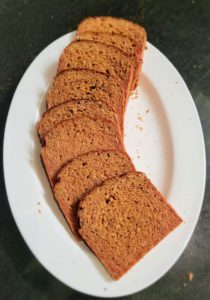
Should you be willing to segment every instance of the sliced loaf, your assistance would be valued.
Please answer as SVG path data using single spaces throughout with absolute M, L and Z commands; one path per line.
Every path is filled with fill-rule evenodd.
M 43 163 L 51 185 L 53 186 L 56 174 L 65 164 L 78 156 L 91 151 L 112 149 L 115 150 L 123 151 L 124 147 L 122 141 L 118 128 L 111 122 L 101 118 L 96 119 L 88 117 L 80 117 L 66 120 L 60 122 L 49 131 L 44 137 L 44 145 L 41 150 L 41 155 Z
M 79 239 L 81 238 L 78 232 L 77 205 L 81 197 L 92 189 L 97 185 L 101 184 L 106 179 L 124 174 L 135 169 L 131 160 L 125 152 L 121 152 L 108 150 L 109 151 L 103 151 L 89 152 L 89 153 L 76 158 L 67 164 L 61 169 L 56 178 L 57 182 L 54 187 L 54 195 L 74 235 Z
M 133 67 L 132 62 L 129 56 L 125 55 L 122 51 L 115 47 L 104 44 L 100 42 L 88 41 L 84 41 L 76 40 L 69 44 L 64 50 L 60 58 L 58 72 L 66 70 L 70 68 L 84 68 L 110 75 L 120 79 L 123 83 L 126 94 L 126 97 L 128 97 L 130 93 L 133 76 Z
M 108 106 L 104 102 L 89 100 L 79 100 L 75 101 L 68 101 L 55 106 L 48 110 L 43 114 L 41 119 L 38 125 L 38 134 L 42 142 L 45 134 L 53 128 L 59 122 L 64 120 L 82 116 L 87 116 L 96 118 L 98 117 L 106 119 L 114 124 L 119 127 L 118 119 L 116 115 L 113 111 L 109 110 Z
M 88 245 L 101 261 L 114 279 L 118 279 L 123 275 L 140 259 L 145 255 L 167 235 L 181 223 L 182 221 L 173 208 L 168 203 L 144 174 L 136 172 L 131 173 L 105 181 L 101 186 L 94 189 L 79 202 L 78 215 L 81 228 L 79 232 Z

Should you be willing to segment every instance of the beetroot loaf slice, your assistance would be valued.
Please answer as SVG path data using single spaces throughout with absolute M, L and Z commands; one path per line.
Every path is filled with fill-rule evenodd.
M 122 276 L 137 262 L 182 222 L 182 220 L 174 210 L 144 174 L 136 172 L 132 172 L 125 175 L 106 180 L 101 186 L 95 188 L 80 201 L 78 211 L 78 215 L 81 228 L 79 232 L 87 244 L 103 264 L 113 279 L 118 279 Z
M 142 45 L 136 44 L 136 42 L 132 39 L 130 37 L 119 34 L 104 32 L 93 32 L 85 31 L 77 35 L 77 39 L 82 40 L 87 40 L 98 41 L 108 45 L 114 46 L 119 49 L 121 50 L 130 57 L 134 67 L 133 83 L 132 86 L 134 90 L 136 86 L 136 84 L 137 80 L 138 82 L 139 72 L 139 64 L 141 63 L 142 53 Z
M 54 195 L 72 231 L 77 239 L 82 239 L 78 232 L 77 206 L 81 197 L 96 186 L 102 183 L 106 179 L 124 174 L 134 170 L 133 164 L 131 160 L 125 152 L 106 150 L 108 151 L 102 151 L 90 152 L 74 159 L 63 167 L 59 172 L 56 178 L 56 183 L 53 190 L 54 191 Z
M 104 102 L 89 100 L 78 100 L 76 101 L 68 101 L 55 106 L 45 112 L 42 116 L 38 124 L 38 134 L 40 138 L 40 141 L 42 141 L 47 133 L 49 131 L 57 124 L 61 121 L 78 117 L 84 116 L 88 116 L 96 118 L 98 117 L 106 119 L 114 124 L 120 128 L 116 114 L 108 108 L 108 106 Z
M 79 100 L 83 99 L 87 100 L 102 101 L 106 103 L 110 110 L 113 110 L 118 116 L 119 121 L 122 127 L 123 121 L 123 117 L 125 98 L 124 89 L 121 80 L 105 74 L 99 72 L 83 69 L 70 69 L 66 71 L 58 74 L 54 79 L 53 83 L 48 92 L 47 97 L 47 108 L 49 109 L 61 103 L 71 100 Z
M 131 59 L 120 50 L 118 48 L 104 44 L 100 42 L 88 41 L 84 41 L 76 40 L 69 44 L 64 50 L 60 58 L 58 72 L 66 70 L 70 68 L 84 68 L 110 75 L 120 79 L 124 86 L 127 99 L 130 94 L 131 86 L 133 78 L 133 67 Z
M 123 151 L 124 147 L 122 141 L 118 128 L 112 122 L 99 118 L 95 119 L 88 117 L 80 117 L 66 120 L 60 122 L 47 133 L 44 138 L 44 145 L 41 150 L 41 155 L 43 163 L 51 185 L 53 187 L 56 175 L 61 168 L 68 162 L 80 155 L 84 154 L 91 151 L 112 149 L 115 150 Z

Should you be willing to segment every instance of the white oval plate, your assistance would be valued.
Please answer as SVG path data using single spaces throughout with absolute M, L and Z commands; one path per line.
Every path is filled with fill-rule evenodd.
M 138 170 L 144 171 L 152 180 L 185 221 L 182 225 L 173 232 L 138 263 L 120 281 L 113 281 L 97 259 L 83 243 L 75 240 L 68 227 L 52 196 L 51 191 L 40 160 L 40 147 L 36 131 L 36 123 L 45 108 L 44 96 L 56 72 L 59 57 L 63 49 L 75 36 L 75 31 L 58 39 L 41 52 L 28 68 L 21 80 L 14 95 L 8 116 L 5 132 L 4 145 L 4 171 L 6 188 L 11 209 L 17 225 L 21 233 L 32 252 L 45 268 L 57 278 L 70 287 L 87 294 L 106 297 L 113 297 L 127 295 L 142 290 L 156 281 L 168 271 L 182 253 L 192 234 L 198 219 L 202 204 L 205 184 L 205 152 L 203 136 L 200 121 L 192 98 L 182 78 L 173 66 L 162 53 L 149 43 L 147 43 L 148 48 L 145 52 L 143 68 L 140 80 L 141 85 L 131 98 L 127 108 L 125 120 L 125 137 L 126 147 Z

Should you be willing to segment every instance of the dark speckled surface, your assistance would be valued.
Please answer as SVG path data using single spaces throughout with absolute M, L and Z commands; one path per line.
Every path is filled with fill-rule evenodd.
M 80 20 L 89 15 L 109 15 L 125 17 L 142 24 L 146 27 L 149 41 L 159 48 L 171 61 L 182 75 L 192 94 L 200 116 L 204 133 L 207 153 L 207 168 L 210 164 L 209 156 L 210 144 L 210 1 L 206 0 L 160 1 L 151 0 L 115 1 L 60 0 L 43 1 L 45 0 L 28 1 L 0 0 L 0 7 L 0 130 L 1 146 L 3 142 L 3 135 L 6 118 L 12 96 L 21 77 L 30 63 L 40 51 L 52 41 L 69 31 L 75 29 Z M 92 298 L 76 292 L 62 284 L 49 274 L 37 261 L 28 249 L 16 227 L 9 208 L 3 180 L 2 161 L 2 152 L 1 154 L 0 193 L 0 299 L 41 299 L 90 299 Z M 193 236 L 184 253 L 176 264 L 165 276 L 152 286 L 141 292 L 123 299 L 148 299 L 152 300 L 163 299 L 185 299 L 194 300 L 201 299 L 205 300 L 210 299 L 210 176 L 208 167 L 207 170 L 207 180 L 205 197 L 201 215 Z M 193 272 L 194 276 L 193 280 L 189 281 L 188 272 Z

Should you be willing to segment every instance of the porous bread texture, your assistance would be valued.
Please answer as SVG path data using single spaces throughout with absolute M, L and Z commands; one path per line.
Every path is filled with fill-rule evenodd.
M 89 31 L 97 33 L 103 33 L 120 34 L 126 36 L 135 41 L 136 44 L 141 50 L 139 57 L 138 55 L 139 63 L 136 73 L 132 88 L 135 89 L 138 83 L 138 78 L 137 74 L 139 74 L 141 69 L 144 50 L 145 50 L 147 37 L 146 32 L 144 28 L 138 24 L 131 21 L 125 19 L 112 17 L 108 16 L 100 16 L 98 17 L 89 17 L 83 20 L 79 25 L 77 31 L 77 35 L 80 36 L 81 34 Z
M 134 55 L 135 56 L 139 50 L 139 47 L 134 40 L 129 37 L 122 34 L 111 33 L 105 32 L 99 32 L 85 31 L 77 34 L 77 40 L 89 40 L 99 42 L 101 42 L 105 44 L 113 46 L 120 49 L 121 50 L 126 54 L 130 56 L 130 55 Z
M 78 215 L 80 224 L 80 228 L 79 232 L 87 244 L 96 255 L 102 262 L 113 279 L 118 279 L 122 276 L 138 261 L 145 255 L 165 237 L 183 221 L 151 182 L 143 173 L 132 172 L 125 175 L 106 180 L 101 186 L 94 189 L 80 201 L 78 209 Z
M 132 162 L 128 155 L 124 152 L 106 150 L 108 151 L 102 151 L 90 152 L 76 158 L 64 166 L 59 172 L 56 178 L 56 182 L 53 190 L 55 198 L 57 201 L 72 231 L 77 239 L 82 239 L 78 232 L 77 206 L 81 197 L 95 187 L 100 184 L 105 180 L 112 177 L 122 175 L 135 169 Z
M 134 67 L 133 83 L 132 86 L 134 90 L 136 82 L 138 80 L 139 74 L 139 67 L 140 61 L 142 54 L 142 47 L 141 45 L 137 45 L 135 41 L 129 37 L 121 34 L 117 34 L 104 32 L 94 32 L 86 31 L 77 35 L 77 39 L 80 40 L 89 40 L 101 42 L 115 47 L 121 50 L 130 57 Z
M 125 108 L 124 106 L 126 101 L 125 88 L 120 79 L 95 71 L 88 70 L 82 69 L 70 69 L 58 74 L 54 79 L 52 85 L 48 91 L 47 100 L 47 108 L 49 109 L 61 103 L 65 102 L 69 100 L 80 100 L 82 99 L 98 101 L 102 101 L 106 103 L 110 110 L 112 110 L 117 113 L 119 122 L 123 128 L 123 116 Z
M 51 185 L 53 187 L 56 175 L 61 168 L 69 161 L 81 155 L 91 151 L 102 150 L 109 150 L 107 149 L 124 151 L 124 147 L 122 141 L 120 133 L 117 127 L 111 122 L 101 118 L 96 119 L 88 117 L 78 117 L 66 120 L 60 122 L 51 129 L 44 137 L 44 145 L 41 150 L 41 155 L 43 163 Z
M 98 17 L 89 17 L 83 20 L 79 25 L 77 30 L 77 34 L 79 35 L 83 32 L 87 31 L 98 32 L 105 32 L 118 34 L 122 34 L 131 38 L 138 44 L 140 45 L 144 45 L 146 41 L 146 32 L 144 28 L 138 24 L 131 21 L 125 19 L 112 17 L 108 16 L 100 16 Z
M 124 87 L 119 79 L 113 77 L 99 72 L 89 70 L 81 69 L 70 69 L 58 74 L 54 79 L 52 85 L 49 90 L 47 96 L 47 107 L 48 109 L 63 102 L 67 101 L 71 99 L 78 100 L 84 99 L 89 100 L 96 100 L 99 98 L 104 99 L 103 101 L 107 103 L 108 106 L 117 112 L 118 110 L 118 105 L 122 103 L 122 99 L 124 99 L 124 92 L 123 94 Z
M 104 73 L 120 79 L 124 83 L 125 89 L 126 97 L 129 97 L 133 78 L 133 67 L 131 59 L 120 50 L 118 48 L 104 44 L 100 42 L 76 40 L 69 44 L 64 50 L 61 56 L 58 68 L 58 72 L 66 70 L 70 68 L 84 68 Z
M 55 106 L 45 112 L 42 116 L 38 124 L 38 134 L 42 142 L 45 134 L 53 128 L 57 124 L 61 121 L 74 118 L 75 117 L 87 116 L 96 118 L 99 117 L 106 119 L 114 124 L 119 127 L 117 116 L 114 112 L 109 109 L 105 102 L 96 101 L 92 100 L 79 100 L 75 101 L 68 101 Z

